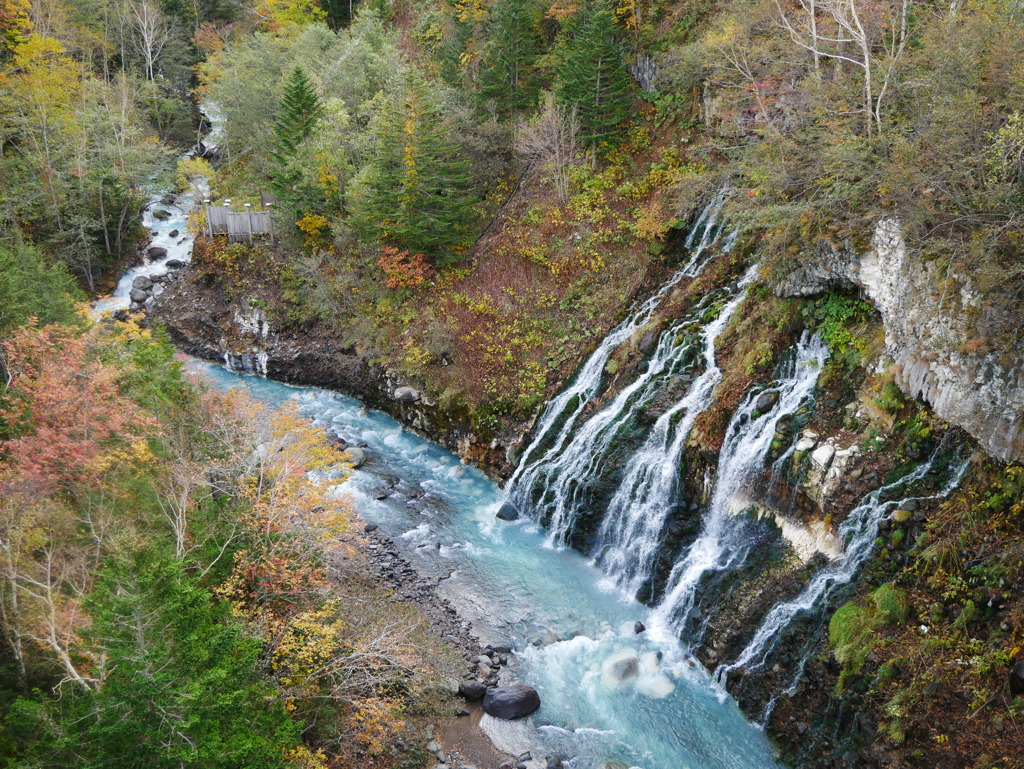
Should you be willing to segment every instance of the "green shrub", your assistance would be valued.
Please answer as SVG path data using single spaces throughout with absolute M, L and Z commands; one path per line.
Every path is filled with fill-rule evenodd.
M 838 609 L 831 618 L 829 625 L 829 642 L 837 661 L 848 671 L 856 674 L 860 672 L 867 657 L 873 647 L 871 636 L 879 624 L 875 613 L 870 609 L 863 608 L 856 603 L 851 601 Z
M 884 621 L 891 624 L 902 623 L 906 621 L 909 615 L 909 606 L 906 591 L 889 583 L 881 586 L 871 593 L 871 599 L 877 612 Z

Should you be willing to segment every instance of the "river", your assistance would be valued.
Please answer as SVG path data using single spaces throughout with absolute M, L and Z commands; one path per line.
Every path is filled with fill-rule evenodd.
M 484 643 L 507 642 L 514 650 L 519 679 L 537 688 L 543 702 L 539 711 L 520 722 L 500 722 L 485 716 L 481 725 L 500 749 L 516 754 L 530 748 L 534 754 L 557 753 L 573 758 L 572 769 L 597 769 L 603 762 L 647 769 L 766 769 L 775 765 L 769 743 L 698 664 L 691 665 L 682 649 L 634 633 L 635 621 L 649 622 L 650 609 L 605 586 L 605 575 L 575 551 L 550 547 L 545 532 L 530 523 L 500 521 L 494 516 L 503 494 L 493 481 L 446 450 L 401 428 L 395 420 L 344 395 L 320 389 L 301 388 L 229 371 L 219 365 L 191 359 L 188 366 L 222 388 L 243 387 L 257 400 L 274 407 L 296 399 L 303 413 L 349 443 L 366 446 L 369 459 L 342 488 L 363 518 L 387 532 L 417 569 L 429 579 L 440 579 L 439 591 L 455 605 Z M 639 675 L 621 684 L 605 673 L 616 661 L 636 656 Z M 390 495 L 381 501 L 373 498 L 380 490 Z
M 253 398 L 274 407 L 296 399 L 305 415 L 349 443 L 366 447 L 370 459 L 338 491 L 351 497 L 360 516 L 383 529 L 424 577 L 435 583 L 484 643 L 506 643 L 514 649 L 512 667 L 518 679 L 538 689 L 542 707 L 528 718 L 509 723 L 484 716 L 480 724 L 500 750 L 517 755 L 530 749 L 535 757 L 551 753 L 566 756 L 572 769 L 765 769 L 776 766 L 771 745 L 706 671 L 673 640 L 633 631 L 637 620 L 651 625 L 651 610 L 622 594 L 587 558 L 567 548 L 554 547 L 548 534 L 530 521 L 504 522 L 494 516 L 504 494 L 497 484 L 444 449 L 405 430 L 393 419 L 337 392 L 292 386 L 231 371 L 217 364 L 189 359 L 188 367 L 222 388 L 245 387 Z M 94 313 L 127 308 L 134 279 L 165 274 L 171 259 L 189 262 L 193 239 L 187 228 L 187 214 L 196 201 L 192 193 L 177 195 L 174 204 L 165 200 L 166 191 L 153 184 L 143 222 L 151 232 L 151 245 L 168 249 L 165 256 L 145 261 L 122 276 L 112 296 L 97 303 Z M 221 126 L 213 113 L 213 132 L 205 141 L 213 146 Z M 154 218 L 156 208 L 169 212 L 169 218 Z M 536 758 L 530 769 L 544 767 Z

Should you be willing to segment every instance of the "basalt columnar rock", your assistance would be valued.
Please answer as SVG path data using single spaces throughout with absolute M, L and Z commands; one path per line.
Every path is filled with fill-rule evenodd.
M 877 222 L 870 250 L 862 254 L 852 248 L 823 243 L 775 288 L 779 296 L 807 296 L 830 290 L 858 288 L 879 312 L 885 327 L 887 352 L 895 364 L 895 381 L 908 396 L 927 402 L 941 418 L 959 426 L 971 434 L 992 457 L 1009 462 L 1024 460 L 1024 351 L 1007 348 L 1007 344 L 993 344 L 994 324 L 989 316 L 997 310 L 987 304 L 983 295 L 972 288 L 971 278 L 910 254 L 898 221 L 888 217 Z

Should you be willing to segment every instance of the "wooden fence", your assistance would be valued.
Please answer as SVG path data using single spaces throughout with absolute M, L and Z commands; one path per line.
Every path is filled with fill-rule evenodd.
M 214 206 L 210 200 L 204 200 L 207 234 L 211 237 L 215 235 L 226 235 L 230 241 L 252 241 L 253 236 L 263 235 L 274 236 L 272 219 L 271 218 L 270 203 L 266 203 L 267 208 L 263 210 L 252 210 L 251 204 L 245 204 L 245 211 L 235 211 L 230 208 L 230 199 L 221 206 Z

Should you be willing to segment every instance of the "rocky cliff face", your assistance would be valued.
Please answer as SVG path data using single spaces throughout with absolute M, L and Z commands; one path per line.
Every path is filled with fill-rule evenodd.
M 910 258 L 898 221 L 886 218 L 877 223 L 870 250 L 865 253 L 821 243 L 808 261 L 778 284 L 776 291 L 781 296 L 806 296 L 839 288 L 857 287 L 879 312 L 885 325 L 887 351 L 895 365 L 896 382 L 908 396 L 927 402 L 942 419 L 966 429 L 989 454 L 1005 462 L 1024 461 L 1024 355 L 1018 350 L 987 350 L 989 335 L 981 296 L 973 291 L 969 276 L 942 273 L 936 264 Z
M 494 477 L 503 478 L 511 472 L 517 444 L 528 425 L 516 426 L 499 435 L 487 435 L 474 427 L 470 414 L 461 408 L 444 408 L 425 393 L 423 388 L 380 365 L 375 364 L 339 342 L 332 334 L 313 326 L 276 326 L 263 308 L 249 306 L 241 300 L 228 301 L 220 290 L 208 284 L 188 269 L 153 302 L 150 316 L 162 323 L 178 348 L 198 357 L 222 362 L 231 369 L 287 382 L 336 390 L 358 398 L 371 407 L 387 412 L 414 431 L 442 445 Z

